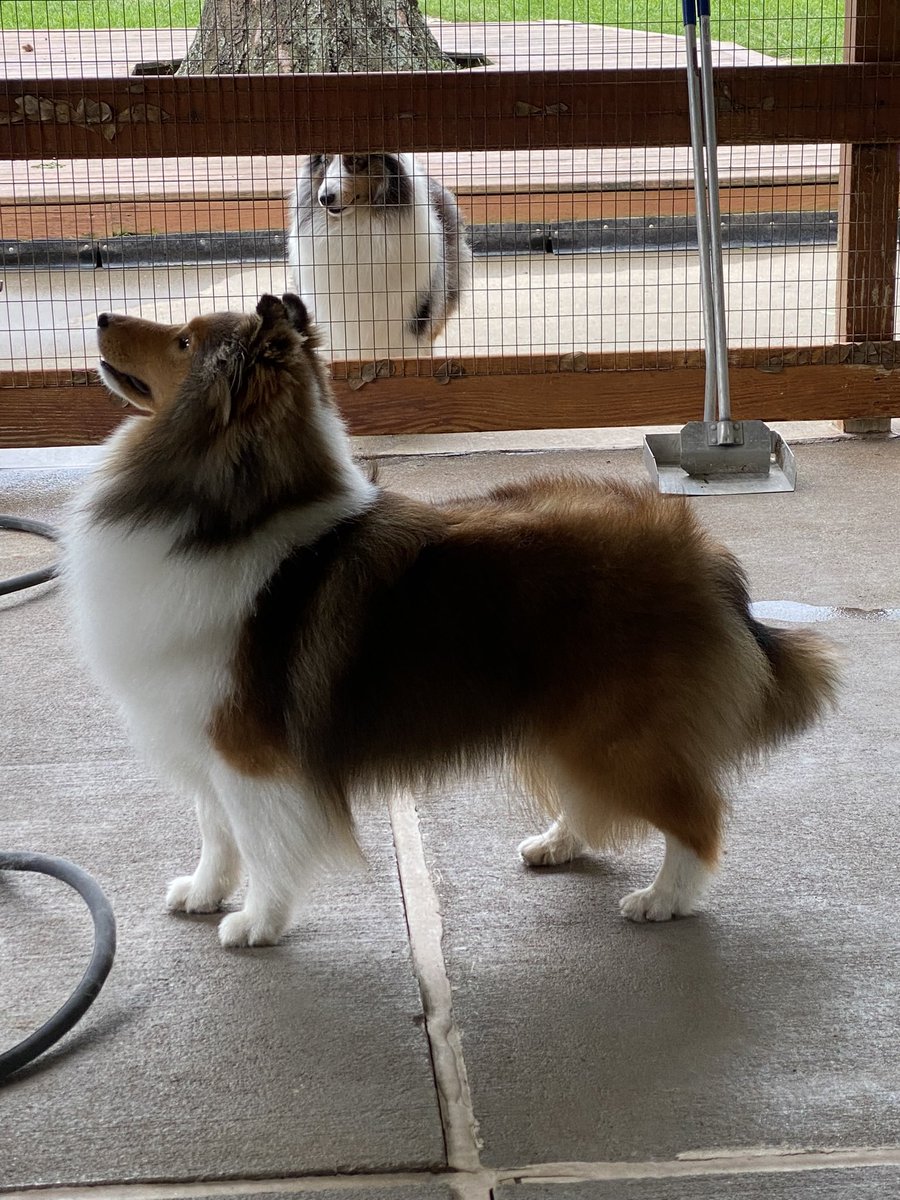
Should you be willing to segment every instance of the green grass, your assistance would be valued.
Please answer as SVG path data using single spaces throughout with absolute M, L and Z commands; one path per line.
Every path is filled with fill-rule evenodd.
M 845 0 L 713 0 L 713 36 L 770 54 L 799 61 L 832 61 L 841 57 Z M 681 33 L 679 0 L 419 0 L 426 13 L 457 21 L 564 20 L 603 24 L 675 34 Z M 0 0 L 0 28 L 99 28 L 193 26 L 198 20 L 201 0 Z
M 146 28 L 189 27 L 198 24 L 201 0 L 0 0 L 0 28 L 10 29 L 103 28 Z
M 844 0 L 712 0 L 714 37 L 733 42 L 771 55 L 810 61 L 830 61 L 840 57 L 843 40 Z M 682 35 L 680 0 L 425 0 L 423 6 L 429 14 L 459 21 L 510 20 L 571 20 Z

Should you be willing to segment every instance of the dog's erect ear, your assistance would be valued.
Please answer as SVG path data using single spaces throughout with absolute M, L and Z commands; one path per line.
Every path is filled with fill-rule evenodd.
M 256 313 L 262 319 L 262 328 L 269 328 L 273 326 L 280 320 L 291 320 L 282 301 L 272 294 L 263 294 L 257 304 Z
M 297 332 L 306 337 L 309 332 L 309 315 L 304 303 L 296 294 L 287 293 L 281 298 L 289 320 Z
M 267 330 L 274 327 L 280 321 L 286 321 L 295 331 L 304 336 L 308 336 L 310 323 L 308 311 L 299 296 L 287 292 L 281 299 L 269 294 L 264 294 L 259 300 L 256 311 L 262 322 L 262 329 Z

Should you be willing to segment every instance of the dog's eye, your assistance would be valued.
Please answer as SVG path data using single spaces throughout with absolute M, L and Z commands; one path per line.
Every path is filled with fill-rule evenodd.
M 190 338 L 185 335 L 178 338 L 178 343 L 179 349 L 184 350 L 189 349 L 190 345 Z
M 364 173 L 368 170 L 369 164 L 369 156 L 361 155 L 355 156 L 345 156 L 345 169 L 355 173 Z

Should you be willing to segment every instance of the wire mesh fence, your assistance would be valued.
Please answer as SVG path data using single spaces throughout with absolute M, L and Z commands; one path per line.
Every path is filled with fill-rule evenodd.
M 262 291 L 300 290 L 322 327 L 336 374 L 357 386 L 380 375 L 371 363 L 406 359 L 406 373 L 530 374 L 603 361 L 652 373 L 700 350 L 702 329 L 689 146 L 659 136 L 661 111 L 641 112 L 641 80 L 647 77 L 682 122 L 686 59 L 677 0 L 556 2 L 432 0 L 420 10 L 412 0 L 207 0 L 202 10 L 197 0 L 4 0 L 0 23 L 0 266 L 0 387 L 48 383 L 94 365 L 96 313 L 113 308 L 177 324 L 199 311 L 252 307 Z M 714 60 L 723 77 L 718 107 L 725 126 L 720 157 L 730 345 L 736 350 L 816 347 L 892 339 L 897 222 L 896 146 L 882 145 L 880 191 L 890 241 L 873 250 L 871 205 L 854 205 L 862 178 L 841 135 L 841 100 L 828 65 L 860 59 L 879 80 L 879 64 L 900 59 L 900 18 L 889 1 L 859 0 L 848 14 L 839 0 L 733 0 L 713 7 Z M 534 104 L 534 87 L 553 89 L 598 72 L 608 81 L 603 144 L 564 139 L 574 129 L 566 104 Z M 504 113 L 522 124 L 499 146 L 491 107 L 460 109 L 460 77 L 499 76 L 523 83 Z M 757 141 L 753 114 L 733 98 L 728 82 L 748 70 L 769 79 L 773 69 L 798 82 L 777 99 L 778 131 L 766 139 L 764 95 Z M 378 125 L 403 130 L 405 90 L 394 85 L 409 69 L 427 73 L 427 145 L 372 144 Z M 302 106 L 255 79 L 257 72 L 296 77 L 313 71 Z M 173 86 L 205 84 L 175 113 L 146 89 L 173 76 Z M 240 153 L 223 153 L 211 129 L 246 125 Z M 879 309 L 858 279 L 864 256 L 885 285 Z M 811 114 L 836 136 L 804 141 L 792 118 Z M 341 144 L 317 139 L 337 112 L 343 115 Z M 361 71 L 369 92 L 365 117 L 353 76 Z M 59 152 L 78 137 L 91 156 Z M 728 142 L 728 119 L 744 122 L 739 139 Z

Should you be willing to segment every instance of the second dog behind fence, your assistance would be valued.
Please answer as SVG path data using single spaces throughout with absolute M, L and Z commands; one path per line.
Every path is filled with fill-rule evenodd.
M 289 258 L 297 288 L 326 338 L 326 352 L 333 358 L 368 360 L 381 357 L 404 357 L 430 353 L 431 344 L 441 333 L 449 316 L 458 308 L 461 292 L 468 284 L 471 258 L 458 205 L 449 191 L 429 175 L 413 155 L 384 153 L 369 155 L 313 155 L 300 161 L 296 190 L 290 203 Z

